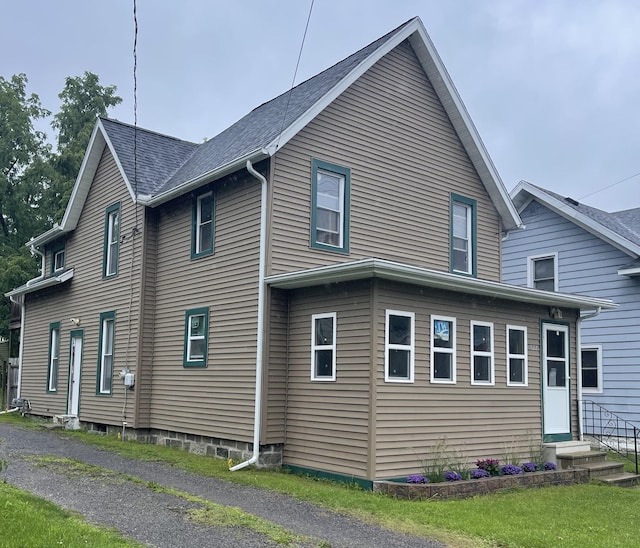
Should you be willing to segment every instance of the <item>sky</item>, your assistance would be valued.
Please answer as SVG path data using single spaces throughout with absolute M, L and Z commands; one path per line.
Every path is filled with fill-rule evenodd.
M 299 83 L 328 68 L 416 15 L 420 17 L 451 77 L 508 191 L 522 179 L 607 211 L 640 208 L 640 0 L 314 0 L 295 82 Z M 214 136 L 259 105 L 290 89 L 313 0 L 137 0 L 137 124 L 142 127 L 196 143 Z M 66 76 L 82 76 L 86 70 L 98 74 L 102 85 L 115 85 L 124 102 L 109 111 L 111 117 L 134 124 L 134 29 L 133 0 L 0 0 L 0 20 L 4 22 L 0 40 L 0 76 L 26 73 L 29 93 L 37 93 L 44 107 L 57 113 Z M 52 139 L 53 129 L 43 126 Z

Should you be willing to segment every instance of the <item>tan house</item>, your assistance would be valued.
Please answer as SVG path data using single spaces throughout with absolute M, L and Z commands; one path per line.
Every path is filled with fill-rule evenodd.
M 493 457 L 516 439 L 523 456 L 529 449 L 528 435 L 539 442 L 575 439 L 578 429 L 574 400 L 580 311 L 615 306 L 609 301 L 500 284 L 501 240 L 522 223 L 421 21 L 417 17 L 294 89 L 262 105 L 216 137 L 197 145 L 107 119 L 98 120 L 62 224 L 28 242 L 43 258 L 43 275 L 7 295 L 25 297 L 19 391 L 39 416 L 71 415 L 97 429 L 124 429 L 127 435 L 245 461 L 238 463 L 276 464 L 368 482 L 413 474 L 440 438 L 473 459 Z

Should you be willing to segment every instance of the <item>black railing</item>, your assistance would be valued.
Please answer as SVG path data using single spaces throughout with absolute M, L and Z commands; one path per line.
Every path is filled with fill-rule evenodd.
M 621 455 L 635 463 L 635 472 L 639 474 L 638 439 L 640 435 L 640 428 L 632 423 L 623 419 L 595 402 L 588 400 L 577 400 L 578 413 L 582 412 L 582 431 L 584 435 L 594 438 L 600 445 Z

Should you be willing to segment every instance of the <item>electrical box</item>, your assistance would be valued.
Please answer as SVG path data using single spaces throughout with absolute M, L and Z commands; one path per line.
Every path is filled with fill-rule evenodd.
M 135 381 L 135 374 L 133 373 L 126 373 L 124 376 L 124 386 L 130 388 L 134 387 Z

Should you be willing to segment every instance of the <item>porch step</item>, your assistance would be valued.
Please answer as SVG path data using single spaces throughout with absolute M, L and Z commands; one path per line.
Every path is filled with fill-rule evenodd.
M 583 450 L 574 452 L 561 454 L 557 455 L 557 463 L 561 469 L 582 468 L 589 464 L 600 463 L 605 463 L 607 454 L 605 451 L 587 450 Z
M 607 461 L 607 453 L 604 451 L 583 451 L 558 455 L 558 464 L 560 468 L 565 469 L 579 468 L 588 470 L 590 479 L 596 481 L 621 487 L 634 487 L 640 485 L 640 475 L 625 472 L 623 463 Z
M 50 428 L 63 428 L 69 430 L 76 430 L 80 429 L 80 423 L 78 417 L 74 415 L 57 415 L 53 417 L 53 422 Z

